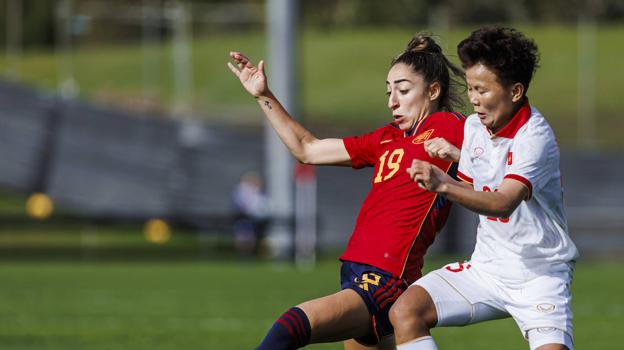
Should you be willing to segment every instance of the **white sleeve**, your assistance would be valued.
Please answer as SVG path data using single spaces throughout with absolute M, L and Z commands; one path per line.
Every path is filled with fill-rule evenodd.
M 552 133 L 546 132 L 519 136 L 514 143 L 508 156 L 508 160 L 506 172 L 504 177 L 513 179 L 521 182 L 528 188 L 529 192 L 527 200 L 531 198 L 533 193 L 542 189 L 550 180 L 553 176 L 557 176 L 558 170 L 558 148 Z

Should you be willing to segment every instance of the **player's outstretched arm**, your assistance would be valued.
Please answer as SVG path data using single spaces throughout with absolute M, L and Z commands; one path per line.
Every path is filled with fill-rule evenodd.
M 520 182 L 512 179 L 505 179 L 496 192 L 487 192 L 475 191 L 470 185 L 453 179 L 446 173 L 434 165 L 424 161 L 418 160 L 414 160 L 411 167 L 406 170 L 411 178 L 418 183 L 420 187 L 443 195 L 450 200 L 459 204 L 479 214 L 496 217 L 508 217 L 529 194 L 528 188 Z
M 267 77 L 264 70 L 264 62 L 260 61 L 256 67 L 244 54 L 237 52 L 230 52 L 230 56 L 237 66 L 228 61 L 228 67 L 239 80 L 246 91 L 254 97 L 280 138 L 299 162 L 307 164 L 323 164 L 350 165 L 350 157 L 341 139 L 318 139 L 292 118 L 273 94 L 268 87 Z

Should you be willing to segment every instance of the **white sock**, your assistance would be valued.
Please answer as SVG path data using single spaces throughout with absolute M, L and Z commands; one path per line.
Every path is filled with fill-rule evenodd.
M 430 336 L 423 337 L 417 338 L 402 344 L 397 345 L 397 350 L 438 350 L 438 349 L 432 337 Z

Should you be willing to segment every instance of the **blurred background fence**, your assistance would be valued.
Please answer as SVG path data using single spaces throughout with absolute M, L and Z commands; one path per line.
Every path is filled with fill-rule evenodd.
M 0 83 L 0 172 L 2 245 L 18 244 L 22 229 L 36 220 L 26 215 L 26 206 L 43 220 L 36 230 L 51 231 L 44 225 L 63 219 L 70 226 L 86 222 L 91 231 L 100 224 L 132 223 L 128 236 L 141 236 L 142 224 L 164 219 L 167 229 L 195 237 L 230 237 L 233 229 L 232 192 L 245 172 L 264 171 L 273 160 L 265 156 L 261 113 L 225 67 L 228 50 L 243 50 L 255 60 L 267 57 L 266 5 L 264 1 L 191 1 L 0 0 L 0 42 L 6 50 L 0 62 L 4 80 Z M 320 137 L 341 137 L 366 131 L 389 122 L 385 98 L 385 75 L 391 57 L 400 52 L 413 33 L 422 30 L 435 32 L 449 56 L 456 61 L 455 45 L 473 29 L 486 23 L 509 23 L 535 38 L 542 54 L 541 66 L 529 93 L 531 100 L 552 123 L 563 150 L 562 168 L 571 232 L 585 256 L 619 256 L 624 250 L 624 187 L 618 183 L 624 168 L 624 144 L 622 140 L 624 100 L 621 95 L 624 72 L 620 63 L 624 33 L 624 3 L 615 0 L 561 1 L 396 1 L 350 0 L 320 1 L 304 0 L 296 6 L 298 101 L 294 114 Z M 341 249 L 350 235 L 358 209 L 370 185 L 370 172 L 338 168 L 317 168 L 315 177 L 318 248 L 331 253 Z M 459 208 L 433 250 L 446 253 L 470 252 L 474 243 L 475 216 Z M 281 69 L 268 62 L 269 76 Z M 56 238 L 44 234 L 43 244 Z M 292 173 L 283 186 L 292 186 Z

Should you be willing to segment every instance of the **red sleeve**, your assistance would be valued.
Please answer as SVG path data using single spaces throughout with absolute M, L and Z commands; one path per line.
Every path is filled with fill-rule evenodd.
M 374 166 L 378 158 L 377 151 L 385 128 L 381 128 L 369 133 L 357 136 L 354 136 L 343 138 L 343 142 L 348 153 L 351 159 L 352 167 L 356 169 L 362 168 L 368 166 Z

